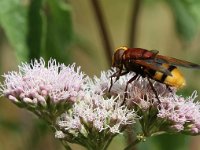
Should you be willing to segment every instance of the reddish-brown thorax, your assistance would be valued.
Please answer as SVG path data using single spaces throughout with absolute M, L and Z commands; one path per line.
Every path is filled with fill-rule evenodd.
M 153 58 L 155 55 L 156 54 L 152 52 L 141 48 L 128 48 L 128 49 L 124 51 L 123 58 L 123 59 L 127 60 L 128 59 L 144 59 Z

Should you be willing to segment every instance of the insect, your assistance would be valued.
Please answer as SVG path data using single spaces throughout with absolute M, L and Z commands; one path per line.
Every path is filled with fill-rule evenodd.
M 128 85 L 139 77 L 147 78 L 149 82 L 151 88 L 159 102 L 160 102 L 158 95 L 150 79 L 152 79 L 161 83 L 165 84 L 167 88 L 171 91 L 170 87 L 174 87 L 179 88 L 183 87 L 185 84 L 185 79 L 182 74 L 181 71 L 175 66 L 179 66 L 189 68 L 193 68 L 200 69 L 200 65 L 196 64 L 183 60 L 178 59 L 171 57 L 160 55 L 158 55 L 159 51 L 155 50 L 148 50 L 140 48 L 138 48 L 118 47 L 120 48 L 117 48 L 113 56 L 113 62 L 112 66 L 117 68 L 119 70 L 112 75 L 111 76 L 111 84 L 109 89 L 109 93 L 113 85 L 113 81 L 112 78 L 116 76 L 116 81 L 122 76 L 130 72 L 134 72 L 136 73 L 127 83 L 125 89 L 124 102 L 127 96 L 127 91 Z

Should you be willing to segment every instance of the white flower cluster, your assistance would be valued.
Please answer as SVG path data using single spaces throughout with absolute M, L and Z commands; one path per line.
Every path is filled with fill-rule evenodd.
M 0 85 L 0 93 L 5 96 L 13 102 L 30 110 L 35 113 L 40 117 L 47 118 L 48 122 L 56 122 L 56 129 L 59 133 L 57 137 L 62 137 L 60 133 L 69 134 L 73 133 L 75 135 L 82 134 L 87 135 L 92 134 L 91 131 L 95 131 L 99 133 L 105 131 L 106 134 L 116 134 L 122 132 L 126 125 L 134 123 L 136 116 L 134 110 L 130 110 L 125 106 L 120 106 L 120 98 L 116 96 L 114 97 L 108 96 L 106 92 L 107 84 L 104 88 L 101 80 L 94 76 L 94 80 L 86 76 L 80 71 L 80 67 L 75 68 L 75 64 L 67 66 L 57 63 L 55 59 L 48 60 L 47 66 L 42 58 L 39 60 L 35 60 L 29 64 L 30 63 L 25 63 L 19 66 L 19 72 L 12 71 L 7 74 L 3 75 L 5 79 L 4 83 Z M 51 119 L 58 117 L 57 122 L 55 120 L 51 121 Z M 108 85 L 109 77 L 105 77 Z M 104 72 L 101 76 L 105 76 Z
M 186 99 L 180 96 L 175 96 L 172 98 L 163 98 L 157 115 L 161 120 L 164 120 L 167 125 L 166 127 L 167 127 L 169 131 L 180 132 L 191 134 L 199 134 L 200 132 L 200 106 L 199 102 L 194 102 L 197 97 L 197 93 L 195 90 L 192 95 Z
M 14 71 L 4 75 L 5 80 L 3 84 L 0 84 L 0 94 L 6 97 L 16 104 L 26 108 L 33 112 L 53 126 L 56 131 L 55 136 L 60 139 L 73 143 L 77 143 L 90 148 L 95 149 L 99 146 L 103 149 L 107 146 L 114 136 L 124 131 L 128 125 L 136 123 L 136 119 L 140 119 L 140 123 L 144 136 L 148 137 L 159 132 L 177 132 L 195 135 L 200 133 L 200 104 L 195 101 L 197 94 L 195 91 L 190 98 L 185 98 L 176 95 L 176 90 L 167 88 L 165 84 L 152 81 L 154 87 L 157 93 L 159 101 L 146 78 L 139 77 L 134 81 L 128 85 L 127 96 L 124 100 L 125 90 L 128 81 L 136 74 L 130 73 L 121 77 L 117 80 L 113 77 L 111 90 L 111 76 L 117 71 L 114 69 L 101 73 L 100 77 L 95 77 L 92 79 L 86 76 L 81 72 L 80 67 L 75 68 L 75 64 L 67 66 L 57 63 L 55 59 L 51 59 L 46 66 L 45 62 L 42 58 L 29 63 L 25 63 L 19 66 L 19 72 Z
M 0 91 L 3 95 L 7 97 L 12 101 L 16 103 L 27 103 L 35 105 L 41 104 L 46 107 L 48 99 L 51 103 L 55 103 L 66 102 L 73 103 L 77 100 L 77 96 L 81 93 L 83 85 L 85 81 L 84 78 L 84 74 L 80 70 L 80 66 L 75 71 L 75 64 L 67 66 L 63 64 L 56 63 L 56 60 L 50 59 L 46 67 L 45 62 L 42 58 L 39 61 L 35 60 L 29 64 L 25 63 L 19 66 L 19 72 L 14 71 L 4 75 L 3 77 L 5 78 L 4 84 L 1 85 Z
M 165 84 L 159 83 L 155 81 L 152 81 L 159 98 L 159 103 L 147 79 L 141 77 L 129 84 L 127 94 L 128 98 L 126 100 L 126 105 L 130 108 L 134 109 L 137 113 L 137 114 L 141 119 L 140 123 L 145 126 L 148 124 L 151 126 L 153 125 L 157 127 L 154 131 L 146 131 L 149 132 L 158 132 L 162 131 L 171 132 L 179 132 L 188 134 L 193 135 L 200 134 L 200 103 L 196 99 L 198 96 L 195 90 L 190 97 L 186 98 L 176 95 L 176 89 L 171 88 L 170 90 Z M 112 87 L 111 92 L 115 93 L 119 93 L 123 99 L 124 94 L 124 90 L 128 80 L 136 74 L 130 73 L 126 75 L 121 77 L 120 77 L 118 81 Z M 107 90 L 109 87 L 108 77 L 115 72 L 110 72 L 106 73 L 103 73 L 101 77 L 101 85 L 105 85 L 107 82 Z M 150 122 L 149 122 L 148 118 L 156 118 Z
M 92 131 L 103 132 L 108 133 L 108 132 L 113 134 L 120 133 L 126 125 L 135 123 L 135 120 L 136 116 L 134 110 L 129 110 L 126 106 L 122 106 L 118 103 L 119 97 L 113 98 L 114 97 L 109 98 L 105 98 L 101 95 L 96 94 L 92 93 L 94 92 L 88 91 L 83 98 L 83 99 L 76 103 L 71 110 L 65 113 L 59 118 L 57 122 L 63 132 L 68 133 L 72 133 L 72 129 L 75 134 L 82 133 L 84 136 L 89 134 L 87 130 L 88 126 Z

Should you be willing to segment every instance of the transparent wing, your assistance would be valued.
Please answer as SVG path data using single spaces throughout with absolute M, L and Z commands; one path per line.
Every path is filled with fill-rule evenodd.
M 170 71 L 161 64 L 154 62 L 154 59 L 151 59 L 147 60 L 134 60 L 134 63 L 138 64 L 147 68 L 150 69 L 161 72 L 162 73 L 169 76 L 172 76 Z
M 172 65 L 184 67 L 189 68 L 200 69 L 200 65 L 193 63 L 183 60 L 178 59 L 171 57 L 164 56 L 160 55 L 156 55 L 155 59 L 153 60 L 157 63 L 161 63 L 159 64 L 164 63 L 166 63 Z

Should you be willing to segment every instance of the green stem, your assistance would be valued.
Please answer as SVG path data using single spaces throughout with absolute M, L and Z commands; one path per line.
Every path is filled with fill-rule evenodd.
M 161 131 L 153 133 L 152 132 L 151 136 L 155 136 L 159 135 L 164 134 L 167 132 L 165 131 Z
M 107 142 L 104 147 L 103 150 L 107 150 L 108 147 L 113 139 L 116 135 L 109 137 L 109 140 L 108 138 Z
M 52 116 L 47 114 L 47 113 L 42 114 L 42 115 L 33 109 L 32 108 L 32 112 L 36 114 L 39 118 L 40 119 L 44 119 L 42 120 L 46 121 L 47 124 L 51 126 L 49 127 L 53 127 L 51 128 L 54 133 L 56 131 L 54 131 L 56 127 L 55 121 L 56 123 L 56 116 L 52 115 Z M 60 140 L 62 144 L 65 148 L 67 150 L 72 150 L 70 146 L 69 147 L 68 143 L 63 140 Z
M 68 143 L 62 140 L 60 140 L 62 144 L 65 148 L 67 150 L 72 150 L 70 146 L 69 147 Z
M 136 139 L 136 140 L 127 146 L 124 150 L 130 150 L 134 148 L 134 146 L 140 142 L 141 142 L 141 139 Z

